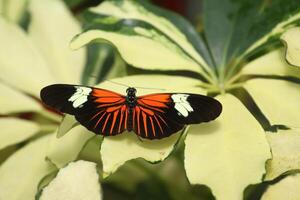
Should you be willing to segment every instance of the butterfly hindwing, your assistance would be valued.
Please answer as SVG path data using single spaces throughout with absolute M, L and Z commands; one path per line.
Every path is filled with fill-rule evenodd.
M 207 122 L 213 120 L 218 117 L 222 110 L 222 105 L 216 100 L 210 97 L 205 96 L 196 94 L 173 93 L 165 93 L 161 94 L 152 94 L 138 97 L 137 104 L 135 108 L 135 114 L 134 118 L 135 124 L 135 132 L 142 137 L 150 139 L 157 139 L 161 138 L 166 137 L 182 129 L 185 124 L 194 124 L 203 122 Z
M 97 134 L 108 135 L 115 135 L 123 132 L 126 128 L 126 119 L 128 114 L 126 109 L 125 100 L 125 96 L 107 90 L 82 86 L 62 84 L 54 84 L 46 87 L 42 89 L 41 94 L 41 98 L 45 104 L 55 109 L 68 114 L 74 115 L 77 120 L 83 125 L 90 130 Z

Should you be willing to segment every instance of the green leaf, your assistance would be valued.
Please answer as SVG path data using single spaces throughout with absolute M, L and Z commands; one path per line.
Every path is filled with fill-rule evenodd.
M 8 118 L 0 118 L 0 128 L 1 132 L 0 137 L 0 150 L 11 145 L 19 143 L 28 139 L 34 135 L 40 130 L 39 126 L 35 123 L 30 121 L 18 119 L 19 118 L 6 117 Z
M 280 130 L 276 133 L 267 133 L 267 138 L 271 147 L 273 158 L 267 162 L 267 172 L 265 176 L 265 180 L 272 180 L 285 173 L 294 170 L 300 170 L 300 158 L 299 154 L 300 150 L 300 132 L 299 128 L 294 130 Z
M 47 0 L 43 1 L 37 0 L 30 0 L 30 6 L 31 22 L 29 28 L 29 34 L 35 44 L 46 61 L 51 71 L 60 83 L 70 83 L 74 84 L 79 83 L 85 62 L 85 48 L 75 51 L 70 50 L 69 43 L 73 36 L 82 31 L 79 23 L 61 0 Z
M 300 14 L 299 12 L 292 15 L 286 16 L 286 19 L 282 21 L 283 22 L 277 24 L 275 23 L 276 27 L 275 25 L 272 30 L 269 31 L 269 32 L 254 43 L 247 49 L 246 53 L 249 53 L 262 46 L 270 41 L 274 40 L 275 38 L 279 38 L 279 36 L 283 33 L 289 28 L 298 24 L 300 19 Z M 281 0 L 282 5 L 283 4 L 288 7 L 290 6 L 293 9 L 297 9 L 299 10 L 298 6 L 298 2 L 293 0 L 292 1 L 296 3 L 296 5 L 292 5 L 295 3 L 291 3 L 291 4 Z M 279 5 L 278 8 L 273 10 L 276 12 L 276 10 L 285 14 L 290 13 L 285 11 L 287 10 L 285 9 Z M 261 24 L 261 26 L 264 26 L 264 24 Z M 280 0 L 276 0 L 279 1 L 281 1 Z
M 32 142 L 27 145 L 19 150 L 7 159 L 0 167 L 0 199 L 15 200 L 26 199 L 30 200 L 34 199 L 36 194 L 39 182 L 42 178 L 56 169 L 55 167 L 45 160 L 47 144 L 50 136 L 45 136 Z
M 87 142 L 88 140 L 94 136 L 94 133 L 89 132 L 86 128 L 80 125 L 73 128 L 69 131 L 69 133 L 58 139 L 55 134 L 52 135 L 47 149 L 47 159 L 48 159 L 59 168 L 63 167 L 68 163 L 72 161 L 77 160 L 76 159 L 80 152 Z
M 0 114 L 20 113 L 21 112 L 37 112 L 41 110 L 42 108 L 34 99 L 29 97 L 18 91 L 0 82 L 0 90 L 2 94 L 0 100 L 0 105 L 1 109 L 0 110 Z
M 248 1 L 244 0 L 240 1 L 225 0 L 205 0 L 203 6 L 203 10 L 204 32 L 213 56 L 215 63 L 217 67 L 223 67 L 235 58 L 243 53 L 256 41 L 265 36 L 256 46 L 252 46 L 252 50 L 265 42 L 271 35 L 273 36 L 279 32 L 274 30 L 275 26 L 278 30 L 280 28 L 276 25 L 284 20 L 291 15 L 295 14 L 299 11 L 298 0 L 292 0 L 285 1 L 279 0 L 275 0 L 271 2 L 261 1 Z M 284 30 L 284 26 L 292 21 L 286 22 L 280 26 Z M 299 19 L 300 15 L 297 15 L 294 20 Z
M 64 0 L 64 1 L 68 6 L 72 8 L 72 7 L 76 7 L 85 2 L 83 1 L 85 0 Z
M 41 197 L 38 199 L 43 200 L 64 200 L 68 199 L 77 200 L 98 200 L 102 199 L 102 195 L 101 186 L 99 182 L 99 176 L 97 172 L 95 163 L 84 161 L 79 161 L 70 163 L 64 168 L 60 169 L 56 177 L 48 186 L 44 188 Z
M 187 22 L 183 20 L 180 16 L 172 14 L 169 12 L 158 8 L 144 1 L 140 1 L 143 3 L 138 3 L 137 1 L 129 0 L 120 0 L 116 1 L 107 1 L 101 4 L 97 7 L 91 9 L 92 12 L 103 15 L 113 16 L 120 19 L 134 19 L 137 21 L 141 21 L 153 26 L 156 29 L 174 41 L 189 55 L 193 58 L 204 67 L 206 67 L 206 64 L 203 59 L 195 49 L 187 38 L 182 31 L 184 30 L 183 26 L 186 28 L 193 29 Z M 180 24 L 179 28 L 176 26 Z
M 265 161 L 271 157 L 269 146 L 265 137 L 264 131 L 257 121 L 239 101 L 228 93 L 227 95 L 218 96 L 217 99 L 223 104 L 223 110 L 220 117 L 216 120 L 212 122 L 199 125 L 192 125 L 187 134 L 185 142 L 185 167 L 188 179 L 193 184 L 204 184 L 211 188 L 212 192 L 217 199 L 222 200 L 238 200 L 243 199 L 243 191 L 248 185 L 261 182 L 262 177 L 265 172 Z
M 300 51 L 299 47 L 300 39 L 299 41 L 300 33 L 300 27 L 296 27 L 290 29 L 281 36 L 281 38 L 285 43 L 287 48 L 286 53 L 286 59 L 291 65 L 298 66 L 299 68 L 300 64 L 300 57 L 299 59 Z
M 192 46 L 199 54 L 203 56 L 204 60 L 211 66 L 212 61 L 207 48 L 203 40 L 194 28 L 191 23 L 181 16 L 175 13 L 165 9 L 163 9 L 152 4 L 142 0 L 137 2 L 141 3 L 139 4 L 133 1 L 106 2 L 99 6 L 90 10 L 95 13 L 99 13 L 105 15 L 111 15 L 119 18 L 126 19 L 134 19 L 141 20 L 153 25 L 162 31 L 174 38 L 175 42 L 177 39 L 175 38 L 184 36 L 188 41 L 183 41 L 179 42 L 182 46 L 186 46 L 187 49 L 191 49 L 191 52 L 195 52 L 188 46 Z M 123 9 L 118 5 L 120 4 L 124 7 Z M 198 57 L 195 53 L 191 53 Z
M 254 80 L 247 81 L 244 86 L 250 94 L 254 99 L 256 103 L 266 117 L 268 118 L 272 125 L 278 124 L 287 126 L 291 128 L 300 128 L 300 120 L 299 122 L 300 114 L 297 108 L 300 108 L 300 92 L 299 94 L 300 86 L 298 83 L 294 83 L 289 81 L 282 80 L 262 79 L 252 79 Z
M 128 20 L 126 21 L 119 21 L 115 24 L 110 24 L 105 27 L 98 24 L 94 27 L 90 27 L 90 29 L 74 38 L 71 43 L 71 49 L 77 49 L 85 45 L 94 40 L 99 39 L 110 41 L 114 44 L 126 62 L 138 68 L 156 70 L 190 70 L 199 73 L 203 73 L 198 64 L 189 57 L 173 42 L 153 28 L 149 27 L 145 27 L 145 25 L 139 25 L 137 21 Z M 147 47 L 146 52 L 145 47 Z
M 292 175 L 285 178 L 279 182 L 273 185 L 269 186 L 267 190 L 263 195 L 261 199 L 262 200 L 280 200 L 284 199 L 291 200 L 299 200 L 300 198 L 300 194 L 299 190 L 300 186 L 300 174 L 294 174 L 296 175 Z
M 28 2 L 28 0 L 3 0 L 1 1 L 2 5 L 2 9 L 0 9 L 1 10 L 2 10 L 1 14 L 3 14 L 3 16 L 11 22 L 16 23 L 16 24 L 20 22 L 21 21 L 26 9 L 26 6 Z
M 93 9 L 91 12 L 100 13 L 98 16 L 96 13 L 93 22 L 84 32 L 73 39 L 70 46 L 75 50 L 95 40 L 104 40 L 109 42 L 116 46 L 121 55 L 126 62 L 138 68 L 154 70 L 190 70 L 201 74 L 211 81 L 213 76 L 211 70 L 199 55 L 183 34 L 169 21 L 162 17 L 149 12 L 141 5 L 134 1 L 108 1 Z M 107 17 L 102 16 L 107 14 L 112 16 Z M 141 47 L 147 47 L 146 50 Z
M 40 89 L 45 86 L 50 84 L 56 82 L 49 70 L 48 67 L 43 59 L 40 55 L 38 51 L 34 46 L 23 30 L 22 30 L 17 26 L 6 21 L 1 17 L 0 18 L 0 61 L 0 78 L 3 82 L 29 94 L 39 97 Z M 33 77 L 40 77 L 38 78 L 31 78 Z
M 87 142 L 80 152 L 77 158 L 78 160 L 82 160 L 89 161 L 96 163 L 101 166 L 102 164 L 100 153 L 99 149 L 100 149 L 103 138 L 102 136 L 98 135 L 94 135 L 91 139 L 87 141 Z
M 60 138 L 70 131 L 73 128 L 77 125 L 79 124 L 76 120 L 74 116 L 72 115 L 66 114 L 63 118 L 57 131 L 56 137 L 59 138 Z
M 251 62 L 246 65 L 245 66 L 241 72 L 242 75 L 250 75 L 277 76 L 287 76 L 300 78 L 300 69 L 297 68 L 290 65 L 285 61 L 284 56 L 284 49 L 280 48 L 280 49 L 272 51 L 265 55 L 258 58 Z
M 130 160 L 138 158 L 142 158 L 152 163 L 161 161 L 165 159 L 172 151 L 180 134 L 178 133 L 166 138 L 158 140 L 153 141 L 145 140 L 140 140 L 137 135 L 132 132 L 125 132 L 120 135 L 112 137 L 105 137 L 103 140 L 100 151 L 102 159 L 103 165 L 103 176 L 106 177 L 114 172 L 122 165 L 126 162 Z
M 124 61 L 122 61 L 119 55 L 114 51 L 112 46 L 108 44 L 102 43 L 93 43 L 87 46 L 88 52 L 88 61 L 85 67 L 82 77 L 82 84 L 92 86 L 98 84 L 104 80 L 105 79 L 118 77 L 126 75 L 126 67 Z

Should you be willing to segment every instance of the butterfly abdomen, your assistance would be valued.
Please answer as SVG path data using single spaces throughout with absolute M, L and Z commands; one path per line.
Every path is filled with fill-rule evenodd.
M 133 110 L 137 103 L 136 94 L 136 89 L 134 88 L 128 88 L 127 91 L 126 101 L 128 114 L 127 129 L 128 131 L 132 131 L 133 129 Z
M 129 106 L 128 110 L 128 114 L 127 129 L 128 131 L 132 131 L 133 129 L 133 108 L 130 108 Z

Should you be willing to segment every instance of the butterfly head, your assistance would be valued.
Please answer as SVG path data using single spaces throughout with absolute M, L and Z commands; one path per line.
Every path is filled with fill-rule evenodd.
M 126 92 L 128 96 L 135 96 L 136 92 L 136 89 L 134 87 L 131 87 L 127 88 Z

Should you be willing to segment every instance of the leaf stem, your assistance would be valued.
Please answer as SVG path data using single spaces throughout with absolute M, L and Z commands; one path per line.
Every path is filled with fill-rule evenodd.
M 41 125 L 40 127 L 40 131 L 43 132 L 54 132 L 58 127 L 58 125 L 50 124 L 48 125 Z
M 226 82 L 226 86 L 230 86 L 232 84 L 240 78 L 242 73 L 240 72 L 238 73 L 233 76 Z
M 60 115 L 53 113 L 44 109 L 43 110 L 39 112 L 39 114 L 48 119 L 54 122 L 61 123 L 61 121 L 62 119 Z

